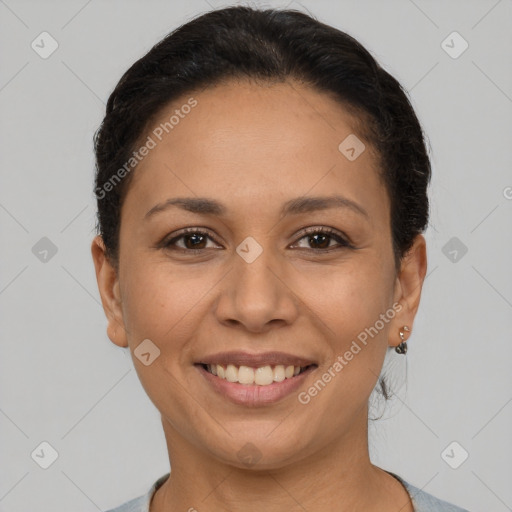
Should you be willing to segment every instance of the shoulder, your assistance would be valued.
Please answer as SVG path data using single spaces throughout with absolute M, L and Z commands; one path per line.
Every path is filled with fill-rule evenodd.
M 390 473 L 403 484 L 410 496 L 414 506 L 415 512 L 470 512 L 465 509 L 456 506 L 445 501 L 441 500 L 430 494 L 425 492 L 409 483 L 394 473 Z M 115 509 L 111 509 L 105 512 L 149 512 L 149 505 L 152 497 L 156 490 L 162 485 L 169 475 L 169 473 L 159 478 L 145 494 L 121 505 Z
M 470 512 L 465 509 L 463 509 L 440 499 L 430 494 L 425 492 L 400 478 L 399 479 L 405 487 L 409 494 L 412 500 L 415 512 Z
M 158 479 L 144 495 L 140 496 L 129 501 L 119 506 L 114 509 L 111 509 L 105 512 L 149 512 L 149 508 L 150 502 L 155 492 L 165 481 L 169 476 L 169 472 Z

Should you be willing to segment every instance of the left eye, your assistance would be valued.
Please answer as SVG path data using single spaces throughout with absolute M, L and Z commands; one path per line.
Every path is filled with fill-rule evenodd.
M 298 246 L 299 248 L 303 248 L 316 250 L 329 249 L 340 246 L 345 247 L 350 247 L 349 242 L 344 237 L 330 229 L 324 228 L 314 228 L 310 230 L 306 230 L 306 235 L 301 237 L 298 241 L 299 243 L 304 240 L 307 245 Z M 331 241 L 336 241 L 338 244 L 331 245 Z

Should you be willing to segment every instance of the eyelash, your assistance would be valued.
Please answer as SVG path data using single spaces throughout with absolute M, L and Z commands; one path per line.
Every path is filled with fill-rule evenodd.
M 329 227 L 309 227 L 302 230 L 301 235 L 294 244 L 305 238 L 318 234 L 324 234 L 338 242 L 338 246 L 323 249 L 315 248 L 306 248 L 302 247 L 297 249 L 321 253 L 325 253 L 346 248 L 354 249 L 355 248 L 348 240 L 348 238 L 341 233 Z M 219 245 L 215 238 L 207 228 L 185 228 L 171 238 L 162 242 L 160 246 L 167 249 L 180 251 L 184 253 L 193 254 L 199 254 L 209 249 L 191 249 L 174 246 L 175 243 L 187 235 L 205 235 Z

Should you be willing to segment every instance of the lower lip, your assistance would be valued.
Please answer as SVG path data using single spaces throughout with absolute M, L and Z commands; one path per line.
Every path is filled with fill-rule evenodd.
M 236 404 L 252 407 L 256 407 L 275 403 L 296 391 L 315 368 L 317 366 L 310 366 L 303 372 L 298 375 L 280 382 L 275 382 L 271 384 L 263 386 L 257 385 L 248 385 L 230 382 L 214 375 L 209 372 L 200 365 L 195 365 L 201 374 L 217 393 L 227 398 Z

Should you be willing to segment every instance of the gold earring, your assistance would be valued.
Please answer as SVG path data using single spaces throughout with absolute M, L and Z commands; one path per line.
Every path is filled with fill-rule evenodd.
M 401 342 L 399 345 L 395 347 L 395 351 L 399 354 L 401 354 L 405 355 L 407 352 L 407 341 L 405 338 L 405 334 L 406 332 L 410 332 L 410 328 L 407 326 L 403 326 L 401 330 L 399 332 L 399 337 L 400 335 Z

